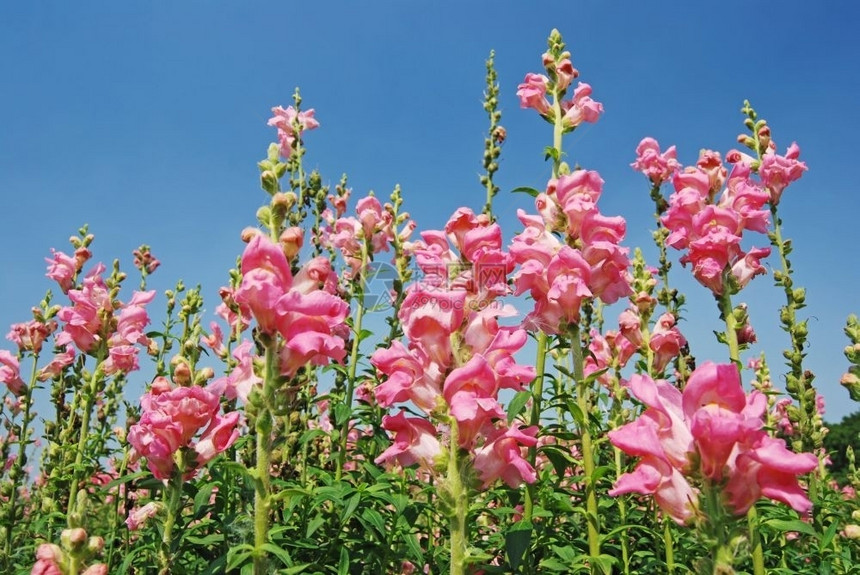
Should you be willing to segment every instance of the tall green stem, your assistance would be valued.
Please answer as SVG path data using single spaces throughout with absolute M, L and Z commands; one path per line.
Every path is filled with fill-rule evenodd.
M 463 472 L 458 443 L 458 426 L 456 421 L 452 419 L 450 431 L 450 443 L 447 471 L 447 482 L 450 495 L 452 508 L 449 515 L 450 535 L 450 575 L 464 575 L 466 571 L 467 545 L 468 538 L 467 525 L 466 521 L 469 501 L 467 488 L 463 479 Z
M 181 501 L 183 482 L 183 468 L 180 466 L 175 468 L 164 492 L 164 502 L 166 510 L 166 518 L 163 527 L 162 539 L 159 550 L 159 556 L 160 568 L 159 575 L 170 575 L 173 561 L 172 543 L 173 532 Z
M 10 476 L 13 482 L 8 504 L 10 521 L 6 529 L 6 536 L 4 558 L 7 563 L 6 568 L 11 571 L 11 557 L 14 535 L 16 531 L 13 526 L 21 527 L 17 515 L 17 505 L 20 485 L 24 483 L 24 468 L 27 462 L 26 450 L 30 431 L 29 427 L 32 420 L 32 394 L 36 381 L 38 358 L 38 354 L 34 354 L 31 374 L 23 397 L 24 411 L 18 438 L 18 455 L 13 465 Z
M 594 482 L 595 463 L 594 456 L 594 450 L 589 422 L 591 409 L 590 400 L 591 391 L 585 381 L 582 345 L 579 326 L 575 325 L 571 327 L 570 342 L 574 376 L 577 387 L 577 404 L 581 413 L 582 420 L 580 425 L 583 463 L 585 478 L 587 526 L 587 532 L 590 556 L 595 557 L 600 555 L 599 515 L 597 497 Z M 597 568 L 593 563 L 592 572 Z
M 81 527 L 80 522 L 84 519 L 76 515 L 77 499 L 79 484 L 83 477 L 83 459 L 89 432 L 91 412 L 93 408 L 98 389 L 98 383 L 102 375 L 102 364 L 104 357 L 104 344 L 99 351 L 93 372 L 84 389 L 84 404 L 81 417 L 80 432 L 73 465 L 67 518 L 69 527 Z
M 277 377 L 277 341 L 273 339 L 266 342 L 265 353 L 265 370 L 262 395 L 262 404 L 255 423 L 256 442 L 254 526 L 255 532 L 254 575 L 263 575 L 267 574 L 267 555 L 263 548 L 268 542 L 268 538 L 271 489 L 270 474 L 272 441 L 273 416 L 271 411 L 274 400 L 274 389 Z
M 547 334 L 541 331 L 537 337 L 536 376 L 532 386 L 532 405 L 529 423 L 532 426 L 539 425 L 542 411 L 542 400 L 548 342 L 548 338 Z M 527 485 L 525 496 L 523 518 L 526 522 L 531 520 L 533 516 L 534 500 L 536 493 L 536 488 L 534 483 Z M 530 464 L 534 467 L 536 460 L 537 450 L 536 445 L 528 449 L 528 459 Z
M 338 438 L 339 446 L 336 465 L 336 479 L 341 480 L 343 468 L 345 460 L 350 422 L 352 418 L 352 402 L 354 393 L 359 351 L 362 338 L 362 325 L 365 312 L 364 301 L 364 290 L 362 284 L 367 267 L 369 257 L 368 238 L 362 243 L 361 254 L 361 276 L 355 284 L 357 306 L 353 329 L 354 333 L 352 343 L 349 363 L 344 401 L 343 421 L 340 422 L 340 434 Z

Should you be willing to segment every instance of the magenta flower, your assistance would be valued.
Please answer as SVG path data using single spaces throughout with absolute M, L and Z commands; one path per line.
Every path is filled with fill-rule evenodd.
M 537 478 L 535 470 L 523 456 L 523 447 L 532 447 L 537 445 L 537 425 L 520 430 L 520 423 L 514 422 L 510 428 L 499 428 L 488 437 L 484 445 L 476 450 L 474 464 L 485 489 L 498 479 L 502 479 L 510 488 L 515 488 L 524 483 L 533 483 Z
M 720 365 L 706 362 L 692 373 L 683 394 L 665 381 L 653 381 L 648 376 L 634 375 L 628 384 L 632 395 L 648 406 L 639 418 L 609 433 L 611 443 L 629 454 L 641 458 L 635 470 L 619 477 L 611 495 L 630 492 L 654 494 L 664 511 L 679 523 L 684 524 L 694 517 L 699 504 L 693 482 L 704 482 L 712 489 L 722 489 L 723 502 L 731 513 L 742 515 L 762 495 L 783 502 L 802 513 L 808 512 L 811 504 L 797 481 L 797 476 L 815 469 L 819 461 L 812 453 L 795 454 L 786 449 L 785 442 L 767 436 L 762 418 L 767 406 L 766 397 L 756 390 L 747 396 L 742 388 L 738 368 L 734 364 Z
M 312 130 L 319 127 L 319 122 L 314 118 L 315 112 L 313 108 L 299 113 L 292 105 L 285 109 L 279 106 L 272 108 L 274 116 L 268 120 L 268 125 L 277 128 L 281 155 L 284 158 L 290 158 L 292 154 L 296 141 L 300 139 L 302 132 Z
M 0 350 L 0 382 L 5 383 L 12 394 L 16 396 L 20 395 L 26 384 L 20 376 L 20 366 L 18 358 L 6 350 Z
M 762 158 L 759 174 L 763 183 L 770 193 L 770 201 L 773 205 L 777 205 L 785 188 L 791 183 L 799 179 L 808 168 L 804 162 L 798 160 L 800 153 L 800 148 L 796 143 L 792 143 L 783 157 L 768 149 Z
M 528 73 L 525 77 L 524 82 L 518 86 L 517 96 L 519 97 L 521 108 L 533 108 L 543 116 L 548 116 L 551 112 L 551 106 L 546 96 L 549 79 L 545 76 L 540 74 Z
M 580 82 L 574 92 L 573 98 L 568 101 L 563 101 L 561 105 L 563 113 L 563 123 L 566 130 L 573 130 L 583 122 L 590 123 L 595 123 L 604 110 L 602 104 L 596 101 L 591 98 L 592 90 L 591 85 Z
M 182 466 L 185 479 L 192 477 L 198 468 L 216 454 L 228 448 L 239 437 L 235 427 L 238 421 L 238 414 L 218 415 L 220 408 L 219 396 L 211 391 L 198 386 L 176 388 L 168 391 L 153 390 L 141 399 L 142 414 L 140 420 L 129 429 L 128 440 L 138 454 L 146 458 L 148 467 L 156 478 L 166 480 L 170 478 L 178 464 Z M 182 450 L 197 452 L 193 462 L 183 455 Z M 194 437 L 203 429 L 202 437 L 192 444 Z
M 441 444 L 437 438 L 438 432 L 432 423 L 423 418 L 407 417 L 402 409 L 396 416 L 387 415 L 383 418 L 382 427 L 394 434 L 392 445 L 375 459 L 375 463 L 380 464 L 394 459 L 401 465 L 405 467 L 417 463 L 426 468 L 433 468 L 436 459 L 442 452 Z
M 661 153 L 659 143 L 654 138 L 646 137 L 639 144 L 636 149 L 637 160 L 631 164 L 633 168 L 646 176 L 654 185 L 659 186 L 664 182 L 670 180 L 673 174 L 681 168 L 680 164 L 677 160 L 677 154 L 675 146 L 669 147 L 665 152 Z

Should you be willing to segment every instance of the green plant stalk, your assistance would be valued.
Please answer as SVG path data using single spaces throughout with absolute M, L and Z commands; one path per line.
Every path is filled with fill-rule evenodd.
M 159 549 L 159 558 L 160 568 L 159 575 L 169 575 L 171 571 L 173 556 L 171 549 L 173 536 L 173 531 L 177 517 L 179 513 L 183 486 L 183 475 L 184 471 L 183 466 L 176 466 L 164 492 L 164 502 L 167 514 L 163 528 L 162 538 Z M 183 456 L 179 451 L 179 457 Z
M 114 497 L 114 504 L 112 510 L 112 516 L 110 537 L 105 556 L 105 562 L 110 570 L 111 565 L 117 538 L 117 528 L 120 523 L 119 517 L 119 507 L 128 496 L 121 496 L 122 490 L 127 494 L 128 488 L 128 484 L 116 486 L 117 491 Z M 127 449 L 118 470 L 118 477 L 124 477 L 126 472 L 129 458 L 129 453 Z M 122 530 L 127 533 L 129 530 Z
M 80 434 L 75 454 L 75 459 L 73 465 L 67 519 L 70 528 L 83 526 L 77 523 L 84 520 L 76 516 L 75 511 L 77 504 L 77 495 L 82 477 L 83 457 L 89 432 L 91 412 L 94 404 L 99 380 L 102 373 L 102 364 L 104 359 L 105 349 L 103 344 L 99 350 L 97 359 L 93 373 L 84 390 L 84 404 L 81 417 Z
M 265 352 L 265 370 L 262 393 L 263 397 L 263 405 L 257 416 L 255 427 L 256 435 L 255 497 L 254 506 L 254 575 L 263 575 L 267 574 L 267 555 L 263 547 L 268 543 L 268 538 L 271 489 L 270 477 L 273 417 L 272 412 L 274 389 L 277 377 L 277 339 L 266 341 Z
M 346 408 L 343 422 L 340 427 L 340 434 L 338 438 L 339 447 L 337 457 L 335 479 L 341 480 L 346 453 L 349 427 L 352 416 L 352 402 L 354 393 L 363 319 L 365 313 L 364 302 L 363 275 L 368 265 L 368 238 L 362 243 L 361 262 L 361 281 L 355 285 L 357 293 L 357 307 L 354 322 L 354 335 L 350 354 L 344 402 Z
M 539 425 L 542 408 L 542 400 L 548 342 L 548 335 L 542 331 L 537 335 L 536 376 L 532 386 L 532 407 L 529 422 L 531 426 Z M 533 483 L 528 485 L 525 494 L 523 517 L 524 521 L 530 521 L 533 516 L 534 501 L 536 496 L 536 487 Z M 537 449 L 535 445 L 528 449 L 528 461 L 533 468 L 536 461 Z
M 670 519 L 663 517 L 663 533 L 664 551 L 667 573 L 671 575 L 675 572 L 674 553 L 674 543 L 669 523 Z
M 452 508 L 449 515 L 450 535 L 450 575 L 464 575 L 466 571 L 467 546 L 468 536 L 466 520 L 468 508 L 468 492 L 463 477 L 462 462 L 459 457 L 458 434 L 458 426 L 456 421 L 452 418 L 450 426 L 450 442 L 447 472 L 447 485 L 451 498 Z
M 580 330 L 578 324 L 571 327 L 570 342 L 574 376 L 577 388 L 577 404 L 582 414 L 583 419 L 581 429 L 582 456 L 585 475 L 586 496 L 587 532 L 590 556 L 595 557 L 600 555 L 600 531 L 598 504 L 594 482 L 595 465 L 592 438 L 589 426 L 590 410 L 590 390 L 585 382 L 582 345 L 580 338 Z M 592 565 L 592 573 L 597 569 L 596 565 Z
M 623 571 L 624 575 L 630 575 L 629 556 L 629 548 L 627 538 L 627 529 L 621 533 L 621 544 Z M 620 476 L 623 470 L 622 465 L 622 452 L 618 447 L 613 447 L 616 477 Z M 616 499 L 619 512 L 619 518 L 622 525 L 626 524 L 627 518 L 627 512 L 625 500 L 620 497 Z M 666 536 L 664 531 L 664 541 Z M 670 569 L 669 574 L 673 573 Z
M 33 364 L 29 380 L 26 389 L 24 398 L 24 411 L 18 441 L 19 446 L 18 455 L 15 461 L 12 474 L 15 478 L 9 498 L 8 508 L 11 521 L 6 530 L 6 536 L 4 557 L 7 570 L 11 570 L 10 562 L 13 544 L 14 526 L 20 527 L 17 516 L 17 507 L 19 491 L 19 482 L 24 476 L 24 467 L 27 461 L 26 454 L 29 432 L 29 428 L 33 414 L 31 410 L 32 404 L 32 394 L 36 381 L 39 354 L 33 354 Z
M 726 328 L 725 335 L 726 343 L 729 349 L 730 360 L 737 366 L 739 371 L 743 370 L 739 355 L 739 346 L 737 336 L 737 322 L 734 316 L 731 295 L 728 290 L 730 270 L 726 269 L 723 273 L 723 284 L 725 288 L 722 295 L 718 298 L 721 312 L 724 317 Z M 757 513 L 754 504 L 747 513 L 748 528 L 749 532 L 754 575 L 764 575 L 765 571 L 763 549 L 758 527 Z

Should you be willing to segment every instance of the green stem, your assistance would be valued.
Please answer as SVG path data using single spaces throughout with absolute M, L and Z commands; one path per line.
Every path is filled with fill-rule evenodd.
M 585 476 L 586 498 L 587 532 L 590 556 L 595 557 L 600 556 L 599 512 L 594 480 L 595 464 L 593 446 L 589 423 L 591 407 L 590 402 L 590 390 L 585 382 L 582 343 L 580 337 L 580 330 L 578 325 L 573 325 L 571 329 L 570 342 L 574 376 L 577 387 L 577 404 L 581 412 L 581 437 L 583 464 Z M 596 572 L 597 565 L 592 563 L 592 572 Z
M 630 575 L 628 536 L 628 531 L 625 529 L 621 534 L 621 543 L 623 570 L 624 575 Z M 616 477 L 620 477 L 623 471 L 622 460 L 622 451 L 618 448 L 613 447 Z M 616 499 L 619 512 L 619 519 L 621 524 L 625 525 L 627 521 L 627 515 L 626 504 L 623 498 L 620 497 Z M 667 552 L 667 565 L 668 563 L 669 555 Z M 666 536 L 664 531 L 664 541 Z
M 352 402 L 354 393 L 359 351 L 361 340 L 363 317 L 365 313 L 364 302 L 364 290 L 362 284 L 368 261 L 368 239 L 362 243 L 362 258 L 360 270 L 362 275 L 354 285 L 357 292 L 357 306 L 353 329 L 354 334 L 351 349 L 344 401 L 345 409 L 343 413 L 343 420 L 340 424 L 340 434 L 338 438 L 339 446 L 337 457 L 335 479 L 340 480 L 342 476 L 343 467 L 345 460 L 350 422 L 352 418 Z
M 17 516 L 17 507 L 20 484 L 24 484 L 24 468 L 27 462 L 26 450 L 29 436 L 29 428 L 32 418 L 32 393 L 35 386 L 37 373 L 38 354 L 34 354 L 31 374 L 23 397 L 24 405 L 24 412 L 18 439 L 18 454 L 10 474 L 12 480 L 12 488 L 9 498 L 9 524 L 7 525 L 4 557 L 7 569 L 11 570 L 11 556 L 13 545 L 13 536 L 16 531 L 12 526 L 19 528 L 23 527 Z
M 447 481 L 453 507 L 449 516 L 450 534 L 450 575 L 464 575 L 466 571 L 467 544 L 468 536 L 466 523 L 468 507 L 468 493 L 463 479 L 458 442 L 458 426 L 456 421 L 452 419 L 450 431 L 450 442 L 447 475 Z
M 532 386 L 532 407 L 529 422 L 531 426 L 539 425 L 542 408 L 542 400 L 548 342 L 548 335 L 542 331 L 537 335 L 536 376 Z M 523 518 L 526 521 L 530 521 L 533 516 L 534 501 L 536 494 L 536 487 L 534 483 L 530 483 L 527 487 L 525 495 Z M 537 450 L 536 445 L 528 449 L 528 461 L 534 467 L 536 460 Z
M 260 408 L 255 425 L 256 437 L 255 497 L 254 510 L 254 527 L 255 531 L 254 542 L 254 575 L 263 575 L 267 574 L 267 555 L 263 548 L 268 542 L 268 537 L 271 489 L 270 476 L 273 420 L 272 407 L 274 399 L 274 388 L 277 378 L 277 341 L 273 339 L 265 343 L 265 369 L 262 397 L 263 404 Z
M 172 544 L 173 531 L 176 519 L 178 515 L 181 499 L 183 483 L 183 471 L 182 467 L 176 467 L 166 487 L 164 495 L 164 502 L 167 514 L 163 528 L 162 539 L 159 550 L 159 557 L 160 567 L 159 575 L 170 575 L 173 561 Z
M 99 351 L 96 363 L 91 377 L 84 389 L 84 404 L 81 417 L 80 432 L 73 465 L 67 518 L 69 527 L 80 527 L 83 518 L 77 516 L 76 510 L 79 485 L 82 480 L 83 470 L 83 459 L 89 432 L 91 412 L 94 404 L 99 380 L 102 375 L 101 369 L 104 357 L 104 345 Z
M 663 533 L 664 549 L 667 572 L 669 575 L 673 574 L 675 570 L 674 557 L 674 543 L 669 523 L 669 519 L 664 517 L 663 522 L 664 528 Z

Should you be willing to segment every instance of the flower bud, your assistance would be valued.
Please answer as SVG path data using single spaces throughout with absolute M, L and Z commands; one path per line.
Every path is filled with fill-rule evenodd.
M 78 527 L 76 528 L 66 529 L 61 532 L 61 540 L 63 547 L 69 551 L 76 551 L 82 548 L 87 541 L 87 534 L 85 529 Z
M 844 533 L 846 538 L 854 540 L 860 539 L 860 525 L 854 524 L 850 524 L 845 526 Z
M 103 537 L 99 536 L 93 536 L 88 539 L 87 546 L 88 551 L 94 554 L 100 553 L 103 549 L 105 545 L 105 541 Z

